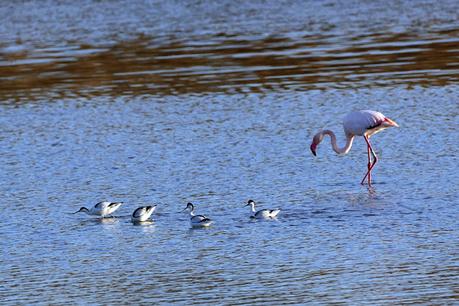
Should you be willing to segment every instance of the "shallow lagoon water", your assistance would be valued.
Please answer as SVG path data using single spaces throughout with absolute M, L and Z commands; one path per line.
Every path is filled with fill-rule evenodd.
M 167 64 L 123 36 L 116 44 L 132 46 L 148 59 L 143 62 L 128 48 L 114 48 L 130 62 L 130 66 L 105 60 L 105 55 L 83 58 L 80 75 L 51 56 L 51 65 L 46 67 L 27 62 L 14 66 L 16 57 L 35 58 L 36 52 L 12 48 L 13 36 L 20 32 L 26 46 L 44 44 L 48 50 L 63 38 L 34 27 L 41 34 L 32 39 L 20 31 L 1 34 L 2 42 L 9 52 L 3 63 L 11 66 L 13 87 L 3 86 L 0 125 L 0 192 L 3 202 L 0 207 L 2 246 L 0 304 L 52 303 L 105 304 L 145 303 L 164 304 L 391 304 L 409 303 L 453 304 L 459 300 L 457 175 L 458 101 L 457 72 L 453 69 L 425 70 L 426 65 L 434 65 L 440 51 L 445 67 L 454 67 L 455 37 L 440 50 L 435 43 L 428 44 L 430 52 L 419 51 L 424 57 L 399 77 L 399 68 L 384 69 L 385 83 L 378 73 L 364 68 L 343 69 L 349 62 L 365 59 L 377 65 L 362 49 L 362 56 L 344 58 L 342 62 L 325 61 L 317 70 L 336 72 L 337 77 L 330 80 L 303 75 L 305 67 L 322 57 L 325 44 L 332 54 L 356 29 L 340 13 L 325 7 L 321 14 L 340 27 L 304 26 L 298 35 L 298 28 L 309 13 L 283 22 L 275 8 L 269 11 L 275 22 L 263 30 L 273 35 L 280 32 L 315 56 L 312 62 L 294 60 L 299 48 L 286 48 L 283 39 L 280 48 L 290 53 L 261 58 L 252 44 L 253 55 L 236 48 L 228 57 L 246 56 L 254 61 L 229 73 L 219 73 L 223 61 L 208 65 L 202 76 L 215 83 L 193 78 L 200 66 L 174 61 L 175 70 L 166 83 L 138 73 L 142 63 L 148 71 L 164 70 Z M 325 141 L 314 158 L 308 150 L 313 133 L 324 127 L 334 129 L 342 142 L 341 118 L 352 109 L 377 109 L 396 121 L 401 127 L 376 134 L 372 140 L 380 159 L 374 171 L 374 186 L 370 189 L 359 184 L 366 168 L 366 150 L 364 140 L 358 138 L 348 156 L 336 156 Z M 433 24 L 417 25 L 408 17 L 389 22 L 382 11 L 383 24 L 362 23 L 369 41 L 375 40 L 376 32 L 408 31 L 404 38 L 425 37 L 440 40 L 441 33 L 429 30 L 433 26 L 455 32 L 449 10 L 435 10 Z M 70 213 L 105 199 L 126 202 L 111 218 L 100 220 Z M 216 223 L 209 229 L 190 230 L 188 217 L 180 212 L 188 201 L 195 203 L 198 213 L 208 214 Z M 250 197 L 262 208 L 282 208 L 277 221 L 251 221 L 248 207 L 243 207 Z M 152 223 L 137 226 L 130 223 L 130 214 L 139 205 L 158 204 Z M 221 27 L 200 32 L 189 23 L 188 31 L 201 35 L 200 47 L 225 32 L 235 36 L 238 45 L 244 36 Z M 254 35 L 263 23 L 261 18 L 222 19 L 222 24 L 240 25 Z M 63 26 L 62 36 L 91 45 L 81 34 L 88 23 L 73 23 L 78 32 Z M 87 66 L 112 67 L 114 74 L 87 74 Z M 316 45 L 304 44 L 304 33 L 322 32 Z M 271 60 L 284 57 L 293 70 L 277 69 Z M 213 44 L 208 53 L 217 57 L 223 45 Z M 359 71 L 366 72 L 356 83 L 347 79 Z M 426 9 L 417 8 L 414 17 L 425 17 Z M 162 45 L 145 36 L 143 45 Z M 264 49 L 275 41 L 255 40 Z M 22 82 L 20 71 L 28 71 L 29 83 Z M 184 54 L 204 59 L 188 47 Z M 168 84 L 177 84 L 172 91 L 157 89 Z M 107 33 L 101 30 L 99 39 L 108 44 Z M 62 77 L 48 79 L 47 69 Z M 121 72 L 126 73 L 121 81 L 112 77 Z M 177 27 L 162 26 L 177 34 Z M 401 43 L 389 50 L 404 50 Z M 355 19 L 364 20 L 358 8 Z M 166 25 L 180 25 L 166 18 Z M 190 46 L 178 33 L 176 39 Z M 454 5 L 444 0 L 439 7 Z M 41 74 L 42 82 L 32 80 Z M 151 27 L 143 30 L 152 36 Z M 246 72 L 253 77 L 248 83 Z
M 414 91 L 401 89 L 361 91 L 342 91 L 260 96 L 259 95 L 148 98 L 106 100 L 96 104 L 85 101 L 69 101 L 4 109 L 1 122 L 2 164 L 2 243 L 8 251 L 2 254 L 1 274 L 8 284 L 1 292 L 4 303 L 51 301 L 55 302 L 108 303 L 138 302 L 197 303 L 203 298 L 207 304 L 335 302 L 414 302 L 455 301 L 457 297 L 457 172 L 453 171 L 457 158 L 454 105 L 448 95 L 455 87 Z M 347 107 L 343 105 L 343 96 L 354 105 L 363 97 L 377 105 L 381 96 L 410 97 L 405 103 L 385 101 L 383 110 L 397 120 L 402 128 L 388 130 L 375 136 L 373 141 L 381 158 L 374 174 L 374 189 L 358 185 L 365 168 L 365 144 L 360 138 L 348 157 L 337 157 L 324 143 L 319 149 L 319 157 L 314 159 L 308 150 L 310 137 L 316 129 L 325 126 L 340 128 L 337 119 Z M 91 205 L 101 199 L 121 200 L 125 202 L 112 219 L 101 220 L 70 214 L 83 205 Z M 243 207 L 248 197 L 257 200 L 260 207 L 280 207 L 282 211 L 277 221 L 255 222 L 248 220 L 248 207 Z M 198 211 L 214 218 L 216 224 L 207 230 L 190 230 L 187 216 L 180 213 L 187 201 L 195 202 Z M 158 204 L 153 224 L 133 227 L 128 216 L 137 205 Z M 316 99 L 324 103 L 319 110 L 307 101 Z M 432 109 L 430 101 L 436 101 L 440 109 Z M 444 121 L 452 123 L 445 133 Z M 439 110 L 448 110 L 448 115 L 442 117 Z

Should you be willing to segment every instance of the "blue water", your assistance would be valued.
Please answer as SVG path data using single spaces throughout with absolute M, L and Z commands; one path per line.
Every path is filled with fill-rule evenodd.
M 453 171 L 457 162 L 457 106 L 454 98 L 457 87 L 444 88 L 408 90 L 404 89 L 316 92 L 290 94 L 147 98 L 101 100 L 96 104 L 84 100 L 66 101 L 3 109 L 1 121 L 1 192 L 4 203 L 1 208 L 2 262 L 0 273 L 7 286 L 0 291 L 3 303 L 70 302 L 106 304 L 147 302 L 198 304 L 202 298 L 206 304 L 336 302 L 357 303 L 457 301 L 457 242 L 457 171 Z M 401 129 L 389 129 L 375 136 L 373 142 L 381 159 L 374 171 L 374 189 L 358 184 L 366 166 L 366 149 L 362 139 L 357 140 L 350 154 L 342 157 L 335 155 L 325 143 L 320 146 L 318 157 L 314 158 L 308 150 L 310 139 L 316 130 L 325 126 L 339 130 L 341 117 L 348 109 L 365 107 L 382 110 L 399 123 Z M 100 220 L 70 213 L 103 199 L 125 201 L 114 219 Z M 195 202 L 198 212 L 208 214 L 216 223 L 207 230 L 190 230 L 187 216 L 180 213 L 188 201 Z M 277 221 L 251 222 L 245 202 L 253 197 L 261 207 L 283 209 Z M 132 226 L 128 216 L 138 206 L 153 203 L 159 206 L 152 225 Z
M 377 49 L 384 45 L 383 31 L 405 35 L 444 39 L 441 33 L 429 32 L 432 26 L 451 30 L 449 42 L 407 55 L 414 64 L 400 75 L 397 68 L 374 72 L 370 66 L 382 64 L 368 56 L 375 50 L 361 50 L 360 59 L 372 64 L 345 72 L 355 59 L 351 54 L 339 63 L 327 58 L 316 77 L 308 78 L 316 62 L 289 62 L 280 71 L 254 47 L 254 54 L 239 49 L 229 52 L 228 58 L 247 57 L 247 72 L 242 65 L 232 72 L 221 72 L 214 62 L 199 75 L 199 64 L 153 60 L 142 67 L 141 56 L 150 56 L 136 44 L 137 55 L 124 39 L 136 31 L 132 26 L 113 38 L 120 45 L 104 55 L 84 57 L 78 65 L 65 68 L 59 60 L 48 65 L 14 61 L 40 57 L 30 45 L 44 44 L 44 54 L 61 42 L 60 34 L 45 29 L 56 20 L 32 28 L 38 33 L 35 39 L 23 31 L 0 31 L 1 63 L 0 78 L 14 85 L 0 85 L 0 193 L 2 200 L 0 207 L 0 304 L 176 304 L 181 305 L 380 304 L 455 304 L 459 301 L 458 186 L 458 153 L 459 125 L 457 73 L 454 66 L 457 24 L 451 21 L 451 11 L 443 8 L 457 5 L 448 1 L 416 7 L 412 14 L 406 13 L 410 2 L 401 1 L 398 20 L 382 9 L 380 23 L 369 23 L 364 17 L 365 5 L 335 11 L 341 4 L 333 1 L 321 7 L 317 23 L 302 31 L 322 32 L 322 36 L 309 48 L 295 30 L 303 17 L 312 19 L 310 10 L 286 20 L 273 3 L 268 9 L 273 23 L 269 28 L 257 12 L 261 4 L 237 8 L 245 13 L 234 19 L 217 14 L 217 7 L 207 8 L 208 18 L 188 27 L 203 36 L 195 47 L 200 48 L 223 32 L 241 41 L 247 36 L 233 32 L 238 27 L 288 36 L 308 52 L 340 50 L 342 41 L 354 36 Z M 313 136 L 319 129 L 334 129 L 340 144 L 344 143 L 341 121 L 348 112 L 360 109 L 376 109 L 397 122 L 401 128 L 390 128 L 371 138 L 379 160 L 373 172 L 373 187 L 359 185 L 367 167 L 365 140 L 357 138 L 350 153 L 340 157 L 332 151 L 327 138 L 319 147 L 317 158 L 308 150 Z M 154 29 L 165 28 L 179 40 L 184 40 L 179 21 L 166 14 L 158 23 L 128 18 L 116 10 L 116 5 L 87 2 L 79 8 L 62 3 L 54 13 L 59 21 L 63 12 L 86 11 L 88 3 L 114 9 L 107 14 L 121 17 L 113 23 L 116 30 L 123 20 L 154 37 Z M 110 29 L 102 20 L 81 17 L 85 22 L 64 24 L 61 34 L 71 43 L 84 41 L 86 30 L 101 22 L 101 31 L 87 37 L 109 43 Z M 35 26 L 37 21 L 27 18 L 31 11 L 42 17 L 44 8 L 33 1 L 21 4 L 24 9 L 0 8 L 9 30 L 17 17 Z M 73 212 L 103 200 L 125 202 L 112 218 L 100 219 Z M 181 211 L 189 201 L 194 203 L 198 213 L 207 215 L 216 222 L 208 229 L 190 229 L 189 217 Z M 250 220 L 247 199 L 254 199 L 260 208 L 281 208 L 278 220 Z M 151 224 L 133 225 L 129 216 L 139 205 L 158 205 Z M 143 69 L 176 71 L 165 81 L 151 73 L 143 79 L 136 73 Z M 392 45 L 387 60 L 402 61 L 403 43 Z M 350 11 L 366 32 L 362 34 L 343 14 Z M 91 66 L 103 65 L 105 74 L 84 72 Z M 144 11 L 146 3 L 140 2 L 124 12 Z M 167 53 L 194 52 L 179 45 Z M 208 30 L 200 32 L 194 26 L 208 20 Z M 117 79 L 118 71 L 133 72 L 135 76 Z M 113 53 L 131 62 L 103 59 Z M 366 4 L 373 15 L 385 6 Z M 179 11 L 190 19 L 196 14 L 196 3 L 191 11 Z M 217 58 L 222 44 L 207 51 Z M 169 82 L 176 93 L 158 89 Z M 334 72 L 345 74 L 343 82 L 333 78 Z M 258 67 L 262 70 L 256 77 L 247 79 Z M 277 43 L 255 40 L 266 47 Z M 435 69 L 440 62 L 452 69 Z M 416 24 L 417 17 L 423 17 L 426 24 Z M 158 43 L 151 37 L 145 39 L 147 44 Z M 330 79 L 321 72 L 329 70 Z M 163 11 L 169 7 L 160 1 Z M 196 59 L 207 58 L 201 52 Z M 294 9 L 301 4 L 292 1 Z M 282 61 L 282 54 L 273 57 Z

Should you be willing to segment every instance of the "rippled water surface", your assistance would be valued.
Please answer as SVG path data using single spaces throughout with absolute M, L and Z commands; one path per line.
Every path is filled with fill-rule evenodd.
M 459 302 L 458 164 L 459 30 L 457 1 L 166 1 L 87 1 L 75 3 L 60 1 L 28 1 L 0 6 L 0 195 L 0 245 L 0 304 L 224 304 L 454 304 Z M 357 109 L 377 109 L 400 124 L 371 138 L 380 159 L 374 171 L 374 188 L 359 185 L 366 168 L 366 145 L 358 138 L 348 156 L 336 156 L 326 140 L 319 148 L 317 158 L 310 153 L 309 144 L 314 133 L 326 127 L 336 131 L 339 143 L 345 143 L 340 121 L 347 112 Z M 99 219 L 72 212 L 102 200 L 124 201 L 114 218 Z M 190 229 L 188 216 L 180 212 L 189 201 L 216 222 L 210 229 Z M 281 208 L 278 220 L 252 221 L 245 203 L 252 197 L 260 208 Z M 148 204 L 159 205 L 151 223 L 133 226 L 129 216 L 136 207 Z

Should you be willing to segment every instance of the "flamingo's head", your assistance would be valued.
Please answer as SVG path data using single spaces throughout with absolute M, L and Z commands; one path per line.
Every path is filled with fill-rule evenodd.
M 313 155 L 316 156 L 316 153 L 317 147 L 323 139 L 324 136 L 322 132 L 318 132 L 313 138 L 312 142 L 310 146 L 310 149 Z

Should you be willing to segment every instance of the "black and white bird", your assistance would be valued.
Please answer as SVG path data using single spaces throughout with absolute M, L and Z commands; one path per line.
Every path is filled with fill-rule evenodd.
M 191 217 L 190 219 L 190 223 L 192 227 L 206 227 L 210 226 L 213 222 L 211 219 L 203 215 L 195 215 L 194 212 L 194 205 L 191 203 L 187 203 L 187 204 L 186 208 L 182 211 L 188 211 Z
M 93 205 L 95 206 L 89 209 L 85 207 L 81 207 L 76 213 L 83 212 L 89 215 L 98 216 L 103 218 L 104 217 L 108 216 L 117 210 L 122 204 L 122 202 L 115 202 L 103 201 Z
M 252 200 L 248 200 L 247 204 L 244 206 L 251 206 L 251 213 L 250 218 L 263 219 L 275 218 L 279 213 L 280 211 L 280 209 L 272 209 L 274 210 L 268 209 L 263 209 L 256 211 L 255 208 L 256 203 Z
M 131 221 L 134 222 L 143 222 L 147 221 L 155 210 L 156 209 L 156 205 L 152 206 L 146 206 L 138 207 L 133 213 L 131 217 Z

